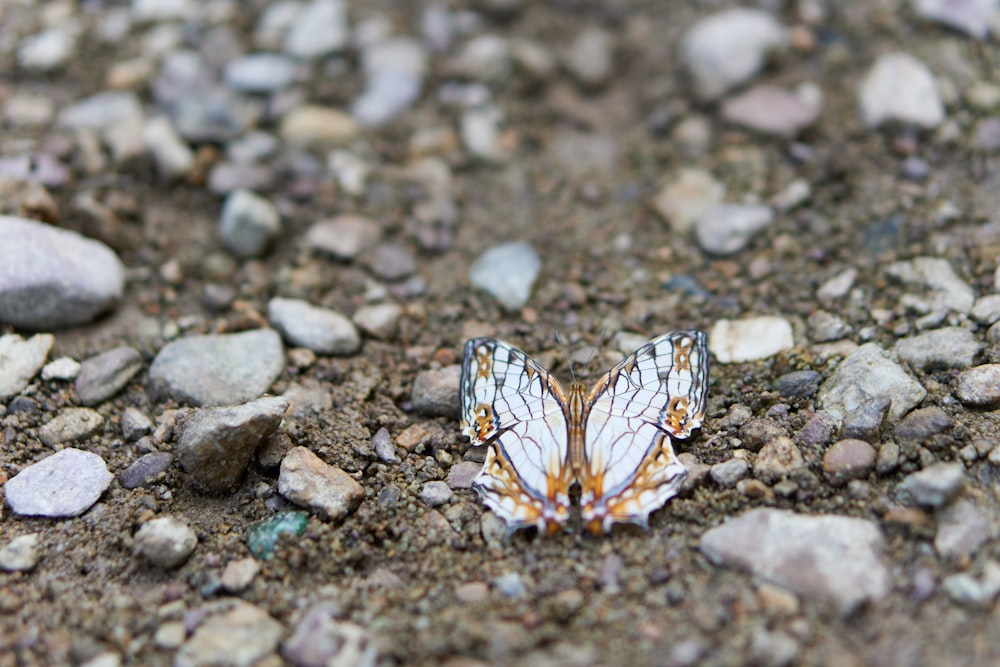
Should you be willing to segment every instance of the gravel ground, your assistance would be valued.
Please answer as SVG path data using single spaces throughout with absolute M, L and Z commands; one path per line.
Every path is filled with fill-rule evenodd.
M 0 478 L 0 665 L 396 665 L 979 665 L 1000 662 L 998 505 L 1000 376 L 1000 8 L 995 0 L 847 3 L 761 0 L 741 9 L 712 3 L 485 0 L 433 4 L 323 0 L 135 0 L 131 3 L 25 2 L 0 4 Z M 511 341 L 565 379 L 571 372 L 553 331 L 560 332 L 577 375 L 593 378 L 647 339 L 680 327 L 704 329 L 713 359 L 708 413 L 701 434 L 676 446 L 689 475 L 681 494 L 652 515 L 649 530 L 620 525 L 607 535 L 518 533 L 511 537 L 468 488 L 484 459 L 459 434 L 457 389 L 464 340 L 489 334 Z

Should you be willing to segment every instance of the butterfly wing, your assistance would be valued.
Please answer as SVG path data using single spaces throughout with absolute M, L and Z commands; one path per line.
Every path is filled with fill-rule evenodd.
M 586 412 L 584 452 L 580 473 L 582 520 L 592 532 L 608 531 L 614 522 L 629 522 L 647 526 L 649 514 L 676 494 L 687 473 L 673 451 L 671 439 L 686 439 L 702 422 L 706 408 L 708 381 L 708 353 L 705 333 L 695 330 L 682 330 L 663 335 L 647 343 L 610 370 L 588 393 L 583 407 Z
M 569 517 L 569 487 L 573 480 L 567 461 L 567 423 L 564 409 L 565 393 L 560 383 L 535 361 L 513 346 L 493 338 L 477 338 L 466 342 L 460 391 L 462 414 L 462 431 L 474 445 L 485 445 L 489 447 L 483 469 L 473 481 L 473 486 L 488 506 L 508 524 L 509 532 L 532 525 L 552 533 Z

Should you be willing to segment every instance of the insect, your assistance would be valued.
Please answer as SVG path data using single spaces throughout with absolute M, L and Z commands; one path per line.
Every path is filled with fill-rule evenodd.
M 476 338 L 466 342 L 460 390 L 462 412 L 461 429 L 474 445 L 488 446 L 484 467 L 472 483 L 485 504 L 508 524 L 508 533 L 531 526 L 548 533 L 558 532 L 571 516 L 571 487 L 578 485 L 580 516 L 585 527 L 593 533 L 608 532 L 616 521 L 648 527 L 648 515 L 676 494 L 687 473 L 673 451 L 672 439 L 686 439 L 702 423 L 706 406 L 708 379 L 707 335 L 697 330 L 680 330 L 652 339 L 605 373 L 588 392 L 582 382 L 574 380 L 567 389 L 543 367 L 514 346 L 493 338 Z

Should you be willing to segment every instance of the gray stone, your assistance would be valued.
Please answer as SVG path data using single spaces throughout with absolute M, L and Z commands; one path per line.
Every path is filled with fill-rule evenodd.
M 853 267 L 849 267 L 833 276 L 819 287 L 816 293 L 817 298 L 822 301 L 830 301 L 845 296 L 853 286 L 858 276 L 858 270 Z
M 799 643 L 795 638 L 780 630 L 772 631 L 762 628 L 754 631 L 751 638 L 750 655 L 751 663 L 763 667 L 785 667 L 794 664 L 801 650 Z
M 452 498 L 453 492 L 447 483 L 442 481 L 429 481 L 424 484 L 419 494 L 420 500 L 431 507 L 437 507 L 446 503 Z
M 803 399 L 808 398 L 814 395 L 818 389 L 819 383 L 822 378 L 821 374 L 815 371 L 803 370 L 784 374 L 776 379 L 774 386 L 778 393 L 787 398 Z
M 710 475 L 713 480 L 720 486 L 728 488 L 734 486 L 748 475 L 750 470 L 750 464 L 744 459 L 735 457 L 725 461 L 711 466 Z
M 168 516 L 153 519 L 143 524 L 134 536 L 134 549 L 154 564 L 165 569 L 172 569 L 178 567 L 188 560 L 198 542 L 195 532 L 185 523 L 173 517 Z
M 763 68 L 769 52 L 785 47 L 789 40 L 788 31 L 772 16 L 763 10 L 746 8 L 735 8 L 718 12 L 701 19 L 688 29 L 682 39 L 680 57 L 691 78 L 696 94 L 703 99 L 709 100 L 718 98 L 732 88 L 749 80 Z
M 904 283 L 922 286 L 930 290 L 930 306 L 933 310 L 952 311 L 968 314 L 975 304 L 975 291 L 957 275 L 947 259 L 934 257 L 919 257 L 912 260 L 893 263 L 886 268 L 886 273 Z
M 959 499 L 954 502 L 939 509 L 936 514 L 937 529 L 934 542 L 936 551 L 943 557 L 960 559 L 971 558 L 983 544 L 997 535 L 997 528 L 995 524 L 985 512 L 969 499 Z
M 235 598 L 230 598 L 208 607 L 200 615 L 208 611 L 209 617 L 197 627 L 193 634 L 178 650 L 173 661 L 173 667 L 248 667 L 261 664 L 274 664 L 279 660 L 277 656 L 267 659 L 278 647 L 283 631 L 282 625 L 260 608 Z
M 79 408 L 72 407 L 61 409 L 54 417 L 38 429 L 38 437 L 46 445 L 53 448 L 59 448 L 68 443 L 79 441 L 91 437 L 102 430 L 104 423 L 104 418 L 97 412 L 89 408 Z
M 366 76 L 365 87 L 361 94 L 351 103 L 351 113 L 358 123 L 367 127 L 377 127 L 390 122 L 416 102 L 419 98 L 424 74 L 427 68 L 427 52 L 419 40 L 403 37 L 395 37 L 376 41 L 365 48 L 362 54 L 362 66 Z
M 25 69 L 40 71 L 48 71 L 60 68 L 66 65 L 76 51 L 78 30 L 75 26 L 65 24 L 47 29 L 22 40 L 17 49 L 18 64 Z
M 306 233 L 306 242 L 313 248 L 339 259 L 351 260 L 365 250 L 375 246 L 381 236 L 381 230 L 377 222 L 360 216 L 347 214 L 315 223 Z
M 345 517 L 356 509 L 364 498 L 364 488 L 343 470 L 327 464 L 305 447 L 294 447 L 282 460 L 278 482 L 279 493 L 292 502 L 316 512 L 328 520 L 337 521 Z
M 717 204 L 706 211 L 696 223 L 696 238 L 700 247 L 707 252 L 714 255 L 723 256 L 734 254 L 745 248 L 754 236 L 765 229 L 774 220 L 774 214 L 770 207 L 757 204 Z
M 985 364 L 963 371 L 958 377 L 956 395 L 963 404 L 970 407 L 993 409 L 1000 406 L 1000 364 Z
M 274 93 L 290 86 L 295 81 L 297 66 L 294 60 L 284 55 L 271 53 L 253 53 L 228 62 L 223 69 L 222 76 L 226 85 L 243 92 L 258 93 Z
M 268 200 L 246 189 L 239 189 L 230 193 L 225 202 L 220 219 L 220 231 L 223 241 L 228 249 L 240 258 L 259 257 L 267 251 L 281 232 L 281 218 L 275 206 Z
M 192 412 L 178 428 L 174 453 L 196 487 L 207 493 L 230 492 L 240 481 L 254 454 L 263 441 L 278 429 L 289 403 L 284 398 L 266 397 L 237 406 L 203 409 Z
M 142 456 L 122 471 L 119 477 L 119 482 L 124 489 L 133 489 L 149 485 L 157 479 L 170 465 L 173 461 L 173 455 L 167 452 L 152 452 Z
M 39 548 L 41 533 L 30 533 L 15 537 L 0 548 L 0 570 L 8 572 L 29 572 L 35 568 L 42 556 Z
M 897 421 L 922 401 L 926 394 L 924 388 L 897 364 L 887 358 L 885 351 L 875 343 L 869 343 L 860 347 L 841 363 L 831 377 L 822 384 L 817 399 L 817 405 L 829 413 L 836 420 L 841 420 L 864 404 L 878 397 L 890 399 L 888 416 L 891 421 Z
M 937 406 L 929 406 L 929 407 L 917 409 L 905 417 L 897 426 L 895 430 L 896 437 L 902 441 L 923 442 L 937 434 L 949 430 L 954 426 L 955 422 L 943 409 Z
M 463 145 L 471 156 L 487 162 L 500 162 L 506 158 L 507 153 L 500 141 L 500 123 L 502 116 L 498 109 L 491 106 L 471 108 L 465 111 L 461 117 L 460 130 Z
M 76 233 L 31 220 L 8 216 L 0 216 L 0 322 L 32 330 L 67 327 L 87 323 L 115 307 L 122 297 L 125 277 L 124 267 L 113 251 L 100 242 L 85 238 Z
M 310 349 L 319 354 L 336 355 L 352 355 L 360 349 L 361 340 L 355 325 L 346 317 L 332 310 L 314 306 L 303 300 L 281 298 L 275 297 L 268 304 L 268 316 L 271 323 L 290 344 Z
M 454 58 L 451 67 L 455 73 L 469 79 L 491 83 L 503 83 L 509 76 L 512 69 L 512 57 L 510 44 L 507 39 L 493 34 L 481 34 L 468 40 Z
M 985 39 L 990 29 L 991 21 L 996 21 L 997 4 L 996 0 L 911 0 L 911 4 L 915 10 L 922 18 L 939 23 L 964 32 L 979 39 Z
M 72 130 L 88 130 L 103 131 L 120 125 L 133 123 L 137 119 L 142 120 L 144 116 L 140 99 L 135 93 L 124 91 L 112 91 L 99 93 L 62 108 L 58 115 L 57 126 Z
M 184 140 L 176 130 L 169 118 L 160 116 L 149 119 L 146 123 L 143 130 L 143 139 L 146 149 L 151 153 L 160 173 L 168 178 L 181 178 L 189 174 L 195 165 L 195 154 L 193 150 Z
M 614 40 L 612 34 L 602 28 L 594 27 L 587 27 L 577 35 L 564 55 L 563 61 L 570 74 L 582 85 L 591 88 L 597 88 L 607 83 L 614 70 Z
M 437 370 L 429 370 L 420 372 L 414 381 L 411 398 L 415 412 L 429 416 L 458 417 L 460 408 L 458 395 L 461 373 L 461 366 L 453 365 Z
M 25 516 L 40 516 L 50 518 L 62 518 L 79 516 L 92 506 L 109 486 L 113 478 L 100 456 L 74 448 L 66 448 L 22 470 L 4 485 L 4 492 L 7 502 L 15 514 Z
M 346 3 L 341 0 L 312 0 L 294 19 L 284 39 L 284 51 L 294 57 L 305 59 L 318 58 L 341 50 L 347 47 L 350 37 L 350 27 L 348 23 Z
M 395 303 L 382 303 L 359 308 L 355 313 L 352 319 L 355 325 L 366 333 L 374 337 L 386 340 L 394 338 L 398 330 L 398 324 L 403 311 L 402 307 Z
M 720 363 L 737 363 L 770 358 L 782 351 L 794 347 L 794 340 L 791 325 L 785 318 L 771 316 L 764 316 L 737 320 L 720 319 L 714 324 L 709 336 L 709 349 Z
M 991 294 L 979 298 L 975 302 L 970 312 L 970 316 L 978 323 L 986 325 L 990 325 L 1000 320 L 1000 294 Z
M 70 381 L 75 379 L 79 374 L 81 370 L 81 364 L 75 360 L 68 357 L 61 357 L 46 364 L 42 369 L 41 376 L 43 380 L 48 381 L 56 380 L 61 381 Z M 2 339 L 0 339 L 0 345 L 2 345 Z
M 151 431 L 153 426 L 151 421 L 146 414 L 137 408 L 129 406 L 123 412 L 120 418 L 121 433 L 124 440 L 128 442 L 134 442 Z
M 898 444 L 890 441 L 882 444 L 879 449 L 876 464 L 876 472 L 880 475 L 886 475 L 895 472 L 899 466 L 899 458 L 900 454 Z
M 237 403 L 257 398 L 267 391 L 284 369 L 285 357 L 279 334 L 269 328 L 230 334 L 193 336 L 175 341 L 163 347 L 157 355 L 149 370 L 150 391 L 160 399 L 168 397 L 178 401 L 196 405 L 220 405 Z
M 822 310 L 817 310 L 810 315 L 807 321 L 812 339 L 817 342 L 827 342 L 841 339 L 851 333 L 851 327 L 841 317 Z
M 823 471 L 836 482 L 845 483 L 849 480 L 866 477 L 875 467 L 876 451 L 869 443 L 862 440 L 852 439 L 845 439 L 834 443 L 825 453 L 823 459 Z
M 382 427 L 374 435 L 372 441 L 372 447 L 377 457 L 385 463 L 397 463 L 399 460 L 396 454 L 395 447 L 388 429 Z
M 767 483 L 771 484 L 793 476 L 806 468 L 805 463 L 800 451 L 793 440 L 787 437 L 778 437 L 764 445 L 758 453 L 753 466 L 754 475 Z
M 762 85 L 753 87 L 745 92 L 725 100 L 721 108 L 722 117 L 730 123 L 764 134 L 786 138 L 794 137 L 816 122 L 820 113 L 820 105 L 813 104 L 799 95 L 773 86 Z
M 962 489 L 964 482 L 965 472 L 963 464 L 939 462 L 909 475 L 897 486 L 897 492 L 901 497 L 921 506 L 935 508 L 940 507 L 956 496 Z
M 454 490 L 471 488 L 473 481 L 483 468 L 483 464 L 472 461 L 461 461 L 452 466 L 449 471 L 447 478 L 448 487 Z
M 944 108 L 933 73 L 924 63 L 906 53 L 887 53 L 879 57 L 859 86 L 859 99 L 863 121 L 870 127 L 877 127 L 888 122 L 892 122 L 916 126 L 920 128 L 931 129 L 942 123 L 945 117 Z
M 862 440 L 868 442 L 874 442 L 878 440 L 883 423 L 891 405 L 890 399 L 884 396 L 878 396 L 863 402 L 854 410 L 847 413 L 844 417 L 842 424 L 842 437 L 849 439 Z
M 370 267 L 377 277 L 389 281 L 397 281 L 412 275 L 416 270 L 416 260 L 411 250 L 404 245 L 393 243 L 384 243 L 376 247 L 369 262 Z
M 132 347 L 121 346 L 87 359 L 81 365 L 81 371 L 76 380 L 75 387 L 82 404 L 86 406 L 94 406 L 112 397 L 124 388 L 132 378 L 141 370 L 143 363 L 140 353 Z
M 756 508 L 706 532 L 701 537 L 700 548 L 714 563 L 739 567 L 762 579 L 786 588 L 804 597 L 828 601 L 834 604 L 842 614 L 851 614 L 867 601 L 879 601 L 889 592 L 890 575 L 879 555 L 885 541 L 876 523 L 867 520 L 831 515 L 805 516 L 782 510 Z
M 0 337 L 0 402 L 6 401 L 24 390 L 45 362 L 52 348 L 55 338 L 50 334 L 37 334 L 26 340 L 16 334 L 8 334 Z
M 295 626 L 290 637 L 284 642 L 282 654 L 297 667 L 374 667 L 378 662 L 376 643 L 369 633 L 361 627 L 346 621 L 337 620 L 343 613 L 337 605 L 322 602 L 311 606 Z
M 947 327 L 925 332 L 897 341 L 896 350 L 901 360 L 916 368 L 927 370 L 955 368 L 965 368 L 971 365 L 974 357 L 982 350 L 984 344 L 976 340 L 972 331 L 959 327 Z

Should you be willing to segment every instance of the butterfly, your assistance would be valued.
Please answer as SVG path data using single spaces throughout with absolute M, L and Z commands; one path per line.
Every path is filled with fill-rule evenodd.
M 673 452 L 672 439 L 687 439 L 702 423 L 706 407 L 708 383 L 708 357 L 705 333 L 697 330 L 679 330 L 651 340 L 605 373 L 590 390 L 576 380 L 566 388 L 548 371 L 516 347 L 494 338 L 476 338 L 466 342 L 460 388 L 462 431 L 475 446 L 488 446 L 484 467 L 472 484 L 484 503 L 507 523 L 508 533 L 535 525 L 540 532 L 557 533 L 571 517 L 571 486 L 579 486 L 579 513 L 585 527 L 593 533 L 608 532 L 616 521 L 648 527 L 648 515 L 674 496 L 688 474 Z

